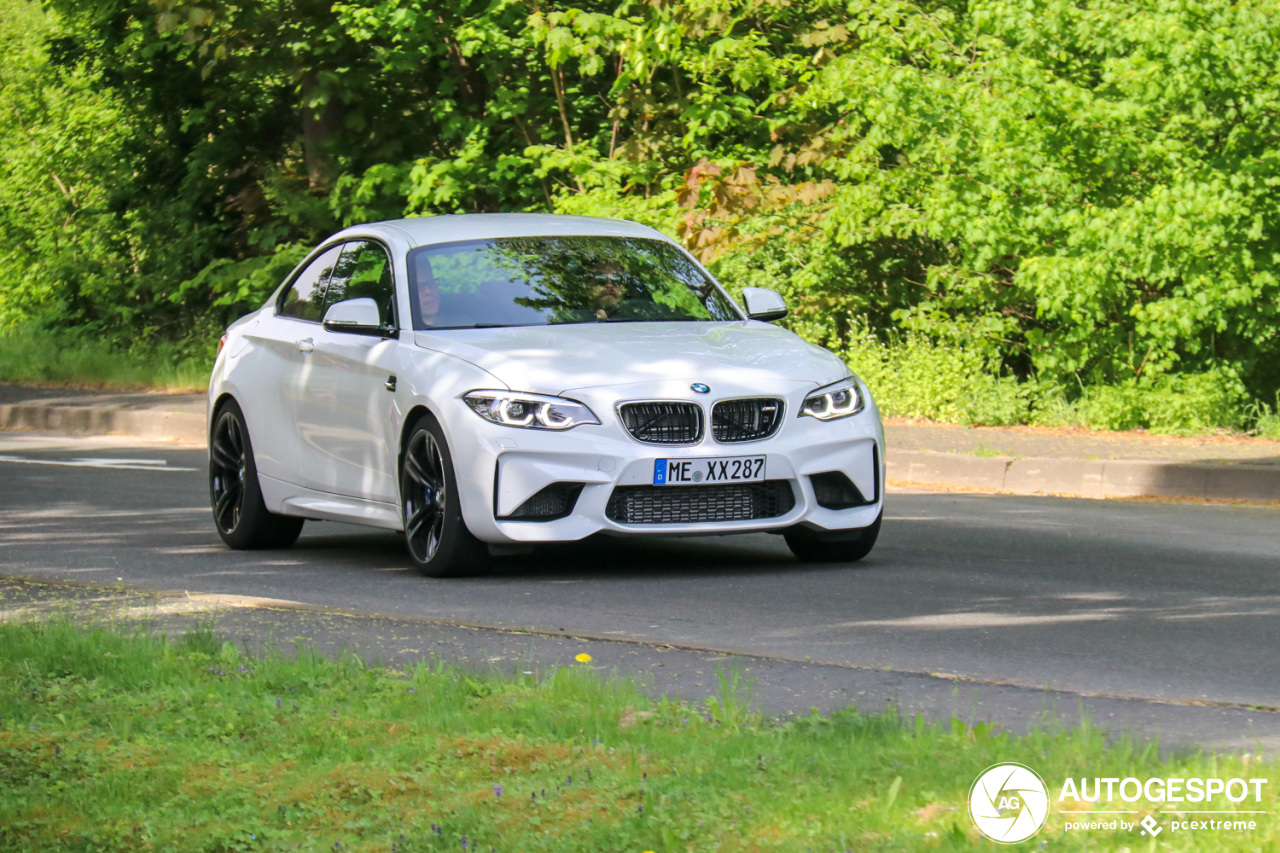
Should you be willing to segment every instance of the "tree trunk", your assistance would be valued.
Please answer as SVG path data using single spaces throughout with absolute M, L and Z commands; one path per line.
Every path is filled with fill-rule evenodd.
M 302 73 L 301 88 L 301 109 L 303 150 L 310 188 L 321 191 L 329 189 L 333 167 L 330 143 L 341 127 L 344 114 L 344 106 L 334 91 L 329 91 L 323 105 L 315 108 L 311 106 L 312 99 L 320 93 L 319 70 L 309 69 Z

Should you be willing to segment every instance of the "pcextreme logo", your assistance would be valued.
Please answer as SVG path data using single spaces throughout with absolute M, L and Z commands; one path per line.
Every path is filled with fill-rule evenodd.
M 1013 763 L 1002 763 L 991 766 L 976 778 L 970 790 L 969 803 L 970 815 L 979 831 L 988 838 L 999 843 L 1010 844 L 1024 841 L 1040 831 L 1048 817 L 1049 801 L 1046 785 L 1037 773 L 1024 765 Z
M 1077 779 L 1069 777 L 1062 782 L 1057 797 L 1057 811 L 1064 817 L 1063 831 L 1136 831 L 1152 839 L 1167 828 L 1176 834 L 1188 831 L 1222 833 L 1255 831 L 1260 816 L 1269 812 L 1249 805 L 1261 805 L 1266 779 L 1091 777 Z M 1007 762 L 988 767 L 975 779 L 969 794 L 969 813 L 976 827 L 987 839 L 1004 844 L 1015 844 L 1035 836 L 1044 826 L 1051 810 L 1049 790 L 1041 776 L 1025 765 Z M 1223 809 L 1225 799 L 1233 808 Z

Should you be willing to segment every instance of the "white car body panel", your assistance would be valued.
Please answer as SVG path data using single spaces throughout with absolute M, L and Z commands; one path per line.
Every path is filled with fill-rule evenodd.
M 394 397 L 384 389 L 388 378 L 398 373 L 400 341 L 333 332 L 319 328 L 312 338 L 314 348 L 306 368 L 297 374 L 292 401 L 296 427 L 299 437 L 301 484 L 311 489 L 395 504 L 398 496 L 396 435 L 387 428 L 396 421 Z
M 806 395 L 849 374 L 839 358 L 785 330 L 758 321 L 642 322 L 415 331 L 411 328 L 406 253 L 414 247 L 463 240 L 512 236 L 610 235 L 672 241 L 655 231 L 632 223 L 577 217 L 502 214 L 427 218 L 359 226 L 332 236 L 297 269 L 337 242 L 361 238 L 377 240 L 390 251 L 400 331 L 390 339 L 327 331 L 320 324 L 275 315 L 276 298 L 230 327 L 209 385 L 210 416 L 227 396 L 239 402 L 251 437 L 264 501 L 270 512 L 402 529 L 397 465 L 408 420 L 424 409 L 437 418 L 454 460 L 463 519 L 476 538 L 493 544 L 568 541 L 603 532 L 620 535 L 685 535 L 807 528 L 835 531 L 866 527 L 881 515 L 884 486 L 884 435 L 876 405 L 862 384 L 865 408 L 856 415 L 826 422 L 799 414 Z M 782 516 L 760 519 L 662 524 L 621 524 L 605 516 L 609 496 L 618 485 L 651 485 L 654 459 L 723 457 L 766 456 L 766 478 L 791 481 L 796 505 Z M 715 442 L 708 427 L 698 444 L 672 446 L 641 443 L 626 431 L 615 408 L 626 401 L 679 400 L 702 405 L 706 424 L 716 401 L 766 395 L 785 400 L 784 421 L 773 436 L 754 442 Z M 567 397 L 588 406 L 601 422 L 559 431 L 515 428 L 485 421 L 461 397 L 478 388 Z M 503 518 L 544 487 L 557 482 L 581 483 L 583 488 L 569 515 L 553 520 L 522 521 Z M 808 475 L 841 470 L 873 503 L 836 511 L 818 506 Z M 711 387 L 708 395 L 692 392 L 694 382 Z

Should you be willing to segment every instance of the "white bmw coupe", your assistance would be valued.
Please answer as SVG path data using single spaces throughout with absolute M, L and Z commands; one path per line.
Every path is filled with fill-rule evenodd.
M 858 561 L 876 542 L 883 507 L 883 428 L 869 390 L 835 355 L 769 323 L 786 315 L 784 300 L 773 291 L 746 287 L 740 309 L 704 268 L 670 238 L 631 222 L 568 216 L 491 214 L 406 219 L 352 227 L 327 239 L 293 271 L 263 307 L 234 323 L 223 337 L 209 386 L 210 490 L 216 529 L 232 549 L 287 547 L 297 539 L 305 519 L 335 520 L 404 531 L 411 562 L 431 577 L 479 572 L 491 555 L 520 553 L 536 543 L 576 540 L 594 534 L 665 536 L 767 531 L 784 534 L 792 552 L 805 561 Z

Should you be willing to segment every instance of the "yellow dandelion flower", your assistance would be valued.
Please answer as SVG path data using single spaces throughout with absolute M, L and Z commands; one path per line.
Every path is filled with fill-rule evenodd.
M 581 653 L 576 656 L 575 661 L 582 663 L 590 663 L 593 659 L 591 655 L 586 653 Z

